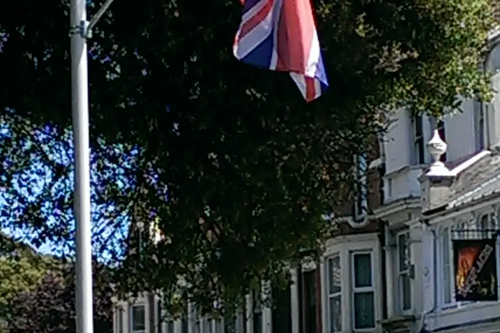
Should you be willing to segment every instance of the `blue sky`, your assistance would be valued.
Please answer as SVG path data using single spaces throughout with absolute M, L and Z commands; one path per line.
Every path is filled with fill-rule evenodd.
M 4 175 L 0 175 L 3 187 L 0 186 L 0 220 L 2 231 L 34 245 L 29 239 L 36 236 L 35 231 L 22 222 L 13 225 L 15 212 L 30 204 L 34 203 L 43 190 L 49 190 L 54 199 L 43 203 L 41 209 L 44 213 L 43 226 L 52 228 L 62 221 L 73 240 L 74 232 L 74 219 L 71 209 L 60 208 L 57 203 L 57 198 L 72 198 L 67 195 L 61 195 L 71 192 L 73 188 L 73 155 L 72 133 L 68 130 L 64 131 L 62 142 L 56 142 L 52 139 L 55 129 L 48 127 L 31 131 L 29 139 L 25 136 L 17 136 L 12 132 L 10 122 L 19 120 L 12 111 L 11 116 L 0 118 L 0 152 L 5 154 L 8 148 L 14 146 L 13 154 L 31 154 L 25 158 L 29 161 L 28 165 L 21 170 L 16 169 L 16 174 L 7 186 Z M 128 231 L 128 216 L 123 215 L 115 216 L 116 208 L 110 202 L 99 204 L 95 203 L 98 193 L 102 192 L 105 184 L 111 184 L 122 190 L 130 181 L 127 177 L 126 169 L 131 167 L 139 153 L 138 149 L 134 147 L 126 148 L 120 145 L 107 145 L 102 141 L 100 146 L 105 147 L 105 151 L 100 154 L 91 151 L 91 180 L 93 184 L 91 196 L 94 200 L 92 207 L 93 241 L 102 243 L 106 239 L 110 249 L 119 250 Z M 65 244 L 61 242 L 45 242 L 38 247 L 39 251 L 44 253 L 72 255 L 73 241 Z M 54 169 L 43 161 L 42 154 L 52 162 L 64 167 L 66 171 L 65 177 L 56 179 Z M 102 259 L 109 259 L 109 254 L 104 251 L 99 251 Z M 3 162 L 3 170 L 11 167 L 8 160 Z M 111 222 L 119 221 L 119 228 L 110 227 Z M 107 157 L 112 157 L 116 163 L 111 162 Z

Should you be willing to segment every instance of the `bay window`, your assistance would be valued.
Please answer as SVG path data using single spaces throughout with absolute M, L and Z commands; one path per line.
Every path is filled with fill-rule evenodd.
M 327 259 L 327 275 L 326 279 L 328 286 L 328 297 L 327 302 L 328 314 L 329 332 L 331 333 L 338 332 L 342 331 L 342 319 L 341 276 L 341 269 L 340 256 L 341 255 L 337 254 Z
M 374 281 L 372 267 L 372 256 L 370 252 L 364 252 L 356 253 L 352 253 L 352 297 L 354 314 L 353 315 L 353 324 L 354 330 L 375 328 L 375 311 L 374 288 Z

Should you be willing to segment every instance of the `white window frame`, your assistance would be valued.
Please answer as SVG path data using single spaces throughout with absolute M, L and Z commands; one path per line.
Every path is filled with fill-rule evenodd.
M 117 306 L 115 309 L 115 332 L 118 333 L 125 333 L 124 324 L 124 320 L 125 308 L 124 310 L 121 306 Z
M 411 165 L 418 165 L 425 164 L 425 142 L 423 120 L 423 115 L 416 115 L 411 119 L 412 137 L 412 156 Z
M 366 154 L 357 155 L 354 159 L 356 164 L 356 173 L 357 187 L 356 196 L 355 200 L 353 213 L 354 221 L 359 222 L 363 220 L 366 217 L 368 208 L 368 189 L 367 178 L 368 166 Z
M 411 264 L 411 257 L 409 239 L 410 239 L 408 230 L 406 230 L 396 234 L 396 271 L 398 291 L 396 294 L 397 300 L 396 305 L 397 303 L 399 313 L 410 313 L 413 307 L 413 298 L 412 291 L 410 274 Z M 406 276 L 410 281 L 410 297 L 409 301 L 410 307 L 406 309 L 404 307 L 405 302 L 403 288 L 403 280 Z M 406 236 L 406 242 L 405 246 L 406 250 L 406 258 L 403 259 L 406 261 L 406 269 L 401 269 L 400 265 L 401 261 L 400 252 L 400 237 Z
M 454 280 L 452 244 L 451 239 L 452 232 L 450 227 L 445 227 L 440 229 L 439 233 L 440 263 L 437 268 L 442 267 L 441 276 L 441 280 L 444 284 L 444 288 L 439 288 L 444 292 L 440 292 L 440 303 L 444 306 L 448 306 L 455 303 L 454 296 Z
M 352 288 L 351 303 L 352 315 L 351 317 L 353 330 L 362 332 L 365 331 L 372 331 L 376 326 L 376 310 L 375 289 L 374 262 L 374 258 L 373 251 L 369 250 L 359 250 L 351 251 L 350 255 L 351 267 L 351 290 Z M 355 311 L 355 294 L 360 293 L 367 293 L 370 292 L 373 294 L 373 308 L 374 326 L 367 328 L 356 328 Z M 370 259 L 371 287 L 356 287 L 355 284 L 356 279 L 355 272 L 355 255 L 369 255 Z
M 334 258 L 338 258 L 339 264 L 339 272 L 342 273 L 342 257 L 340 252 L 329 255 L 326 259 L 326 287 L 327 295 L 326 312 L 327 316 L 326 320 L 327 324 L 327 332 L 332 333 L 340 332 L 344 329 L 344 324 L 342 318 L 343 314 L 342 307 L 342 290 L 344 287 L 342 283 L 342 274 L 340 277 L 340 290 L 333 292 L 330 289 L 332 274 L 333 270 L 331 269 Z M 331 321 L 332 313 L 333 309 L 331 309 L 331 299 L 339 299 L 340 309 L 339 307 L 340 315 L 340 330 L 333 330 L 333 324 Z
M 147 309 L 145 304 L 143 303 L 136 303 L 134 304 L 130 304 L 130 308 L 129 306 L 130 311 L 129 315 L 130 331 L 132 333 L 145 333 L 147 330 Z M 134 330 L 134 308 L 143 308 L 144 314 L 144 329 L 140 330 Z

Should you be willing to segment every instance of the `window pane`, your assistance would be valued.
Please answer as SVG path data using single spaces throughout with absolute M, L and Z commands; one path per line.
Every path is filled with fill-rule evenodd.
M 183 315 L 181 321 L 181 332 L 184 333 L 188 333 L 188 320 L 186 315 Z
M 403 311 L 411 309 L 411 283 L 408 274 L 402 274 L 400 275 L 401 295 L 401 306 Z
M 119 308 L 117 311 L 117 321 L 118 331 L 119 333 L 123 333 L 124 332 L 123 325 L 123 309 Z
M 490 224 L 490 218 L 489 214 L 482 215 L 477 226 L 477 229 L 483 229 L 481 233 L 477 233 L 476 237 L 481 238 L 489 238 L 490 236 L 490 232 L 487 230 L 485 229 L 491 229 Z
M 340 260 L 340 256 L 336 256 L 334 257 L 329 259 L 328 262 L 328 272 L 329 290 L 329 294 L 333 294 L 337 293 L 341 291 L 341 273 Z
M 408 269 L 407 259 L 408 257 L 407 236 L 406 234 L 402 234 L 398 236 L 398 255 L 399 267 L 399 271 L 404 271 Z
M 365 287 L 371 287 L 372 285 L 371 259 L 371 255 L 368 253 L 366 254 L 358 254 L 354 255 L 354 270 L 355 286 L 356 288 Z
M 262 313 L 260 312 L 255 312 L 254 311 L 252 321 L 253 319 L 253 333 L 261 333 L 262 331 Z
M 366 292 L 362 293 L 354 293 L 355 323 L 355 328 L 358 329 L 372 328 L 375 326 L 374 303 L 374 296 L 373 292 Z
M 166 324 L 167 328 L 167 333 L 174 333 L 174 321 L 172 320 L 168 320 Z
M 341 318 L 342 314 L 341 307 L 341 296 L 337 296 L 335 297 L 331 297 L 329 301 L 330 319 L 330 332 L 340 332 L 342 329 L 342 322 Z
M 157 303 L 157 333 L 162 333 L 163 314 L 162 313 L 162 304 L 161 300 L 158 300 Z
M 145 329 L 145 310 L 144 306 L 132 306 L 132 331 L 144 331 Z
M 317 304 L 316 297 L 316 270 L 313 271 L 305 272 L 303 274 L 304 292 L 302 304 L 303 312 L 302 316 L 304 321 L 303 326 L 306 330 L 306 332 L 316 332 L 317 311 L 316 304 Z

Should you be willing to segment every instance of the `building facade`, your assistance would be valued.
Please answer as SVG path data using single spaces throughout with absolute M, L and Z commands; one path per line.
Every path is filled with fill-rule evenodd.
M 327 222 L 334 226 L 331 238 L 327 241 L 324 252 L 320 258 L 304 258 L 302 264 L 290 270 L 291 282 L 290 288 L 285 290 L 272 290 L 273 307 L 267 307 L 260 299 L 260 295 L 248 295 L 245 313 L 240 313 L 232 318 L 211 319 L 199 316 L 194 307 L 189 307 L 185 315 L 179 319 L 168 319 L 163 308 L 160 297 L 152 294 L 145 294 L 133 299 L 125 300 L 114 300 L 117 305 L 114 317 L 114 333 L 303 333 L 344 332 L 358 330 L 364 332 L 380 332 L 383 309 L 383 281 L 379 269 L 383 252 L 380 241 L 380 225 L 372 212 L 383 203 L 381 176 L 384 171 L 378 143 L 366 155 L 363 159 L 357 159 L 363 186 L 341 209 L 335 219 L 326 218 Z
M 384 160 L 386 172 L 383 178 L 385 201 L 375 212 L 376 217 L 384 224 L 385 234 L 384 254 L 385 266 L 382 273 L 385 277 L 386 292 L 385 301 L 386 315 L 381 322 L 385 332 L 500 332 L 500 304 L 496 301 L 456 301 L 457 285 L 463 284 L 471 270 L 463 277 L 457 273 L 457 267 L 462 265 L 453 246 L 457 241 L 491 239 L 495 245 L 500 215 L 500 156 L 500 98 L 497 92 L 491 104 L 472 100 L 464 100 L 461 113 L 447 116 L 438 121 L 424 116 L 414 116 L 404 109 L 395 112 L 388 132 L 384 138 Z M 491 51 L 484 62 L 484 68 L 494 72 L 492 83 L 494 91 L 500 91 L 500 53 L 498 45 L 498 34 L 491 34 L 490 39 Z M 498 245 L 494 255 L 498 271 Z M 498 294 L 498 281 L 493 281 L 494 288 Z

